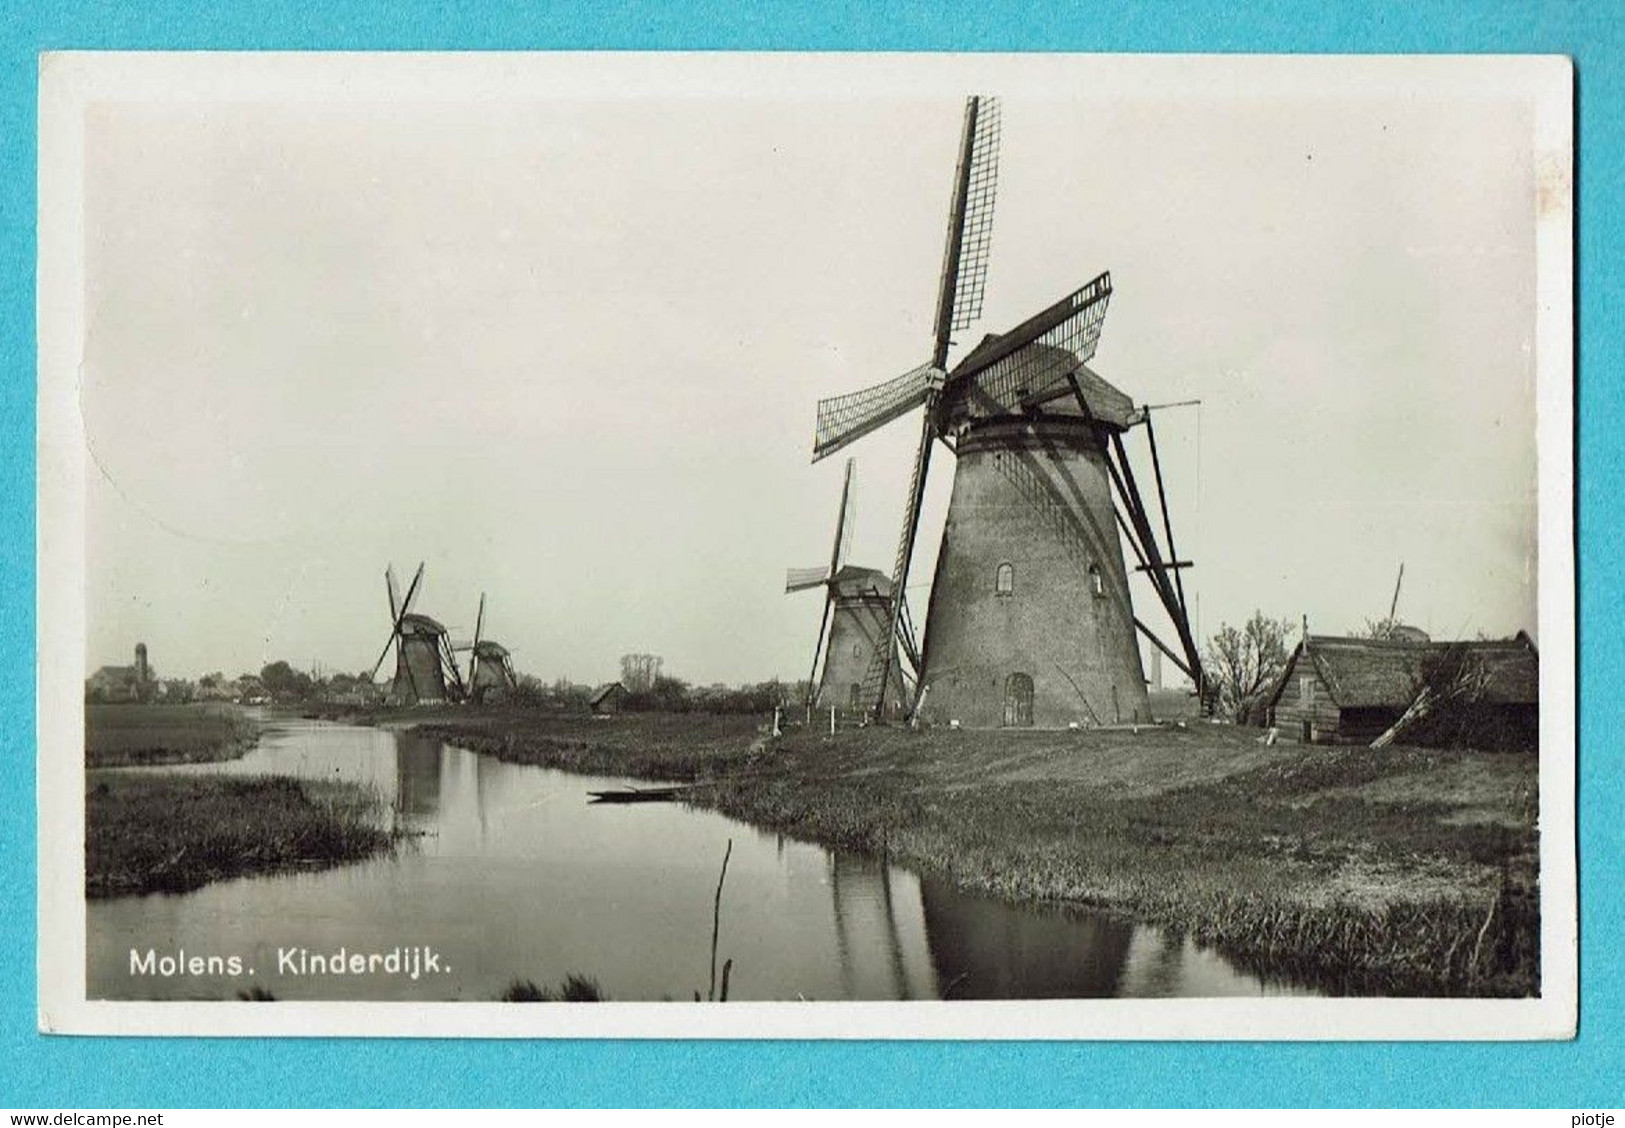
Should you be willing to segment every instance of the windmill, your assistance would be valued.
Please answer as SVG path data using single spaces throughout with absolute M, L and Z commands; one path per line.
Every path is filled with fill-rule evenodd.
M 481 592 L 473 641 L 465 647 L 470 653 L 467 685 L 469 699 L 477 703 L 482 702 L 493 693 L 500 697 L 512 694 L 517 687 L 517 679 L 510 660 L 510 651 L 498 642 L 482 637 L 485 595 Z
M 852 496 L 855 462 L 847 459 L 830 560 L 827 566 L 788 570 L 785 591 L 789 593 L 823 587 L 826 597 L 809 678 L 811 704 L 867 713 L 875 706 L 863 687 L 884 640 L 894 636 L 891 619 L 891 579 L 879 570 L 844 564 L 854 526 Z M 890 688 L 884 699 L 885 712 L 896 714 L 902 711 L 907 697 L 902 672 L 893 653 L 887 665 Z M 824 656 L 823 674 L 819 676 L 819 657 Z M 903 637 L 912 640 L 912 630 L 905 630 Z M 917 669 L 917 654 L 909 656 Z M 823 649 L 827 630 L 829 648 Z
M 953 487 L 927 613 L 915 711 L 973 726 L 1093 724 L 1149 720 L 1150 713 L 1136 632 L 1142 633 L 1203 691 L 1200 657 L 1189 624 L 1180 570 L 1191 565 L 1176 558 L 1151 415 L 1089 368 L 1113 289 L 1105 272 L 1007 332 L 987 337 L 953 368 L 946 368 L 953 334 L 969 327 L 982 311 L 998 172 L 999 110 L 994 99 L 973 97 L 967 101 L 936 309 L 931 360 L 885 383 L 818 402 L 814 462 L 919 408 L 921 425 L 890 589 L 905 592 L 933 445 L 940 440 L 956 453 Z M 1134 612 L 1122 545 L 1126 540 L 1177 635 L 1173 647 L 1162 641 Z M 1124 448 L 1123 434 L 1143 423 L 1149 444 L 1167 550 L 1165 555 Z M 893 648 L 880 647 L 862 684 L 871 708 L 882 710 Z M 893 636 L 905 630 L 901 599 L 889 606 Z
M 399 595 L 393 565 L 388 567 L 385 574 L 392 624 L 391 633 L 369 677 L 372 681 L 393 646 L 396 652 L 396 670 L 388 696 L 391 702 L 399 704 L 436 704 L 463 699 L 465 690 L 445 628 L 433 618 L 411 611 L 422 581 L 425 566 L 421 562 L 403 600 Z

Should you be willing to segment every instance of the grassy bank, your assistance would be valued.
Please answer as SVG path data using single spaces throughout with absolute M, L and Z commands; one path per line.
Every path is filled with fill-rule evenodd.
M 85 749 L 87 768 L 160 765 L 217 761 L 239 758 L 258 741 L 259 725 L 235 705 L 210 703 L 180 705 L 86 704 Z
M 798 730 L 769 742 L 749 718 L 629 715 L 612 719 L 494 711 L 444 714 L 419 731 L 505 759 L 579 771 L 701 783 L 694 800 L 760 826 L 834 846 L 888 854 L 913 867 L 1010 899 L 1073 902 L 1116 910 L 1191 936 L 1263 974 L 1290 977 L 1337 993 L 1521 995 L 1535 991 L 1538 966 L 1534 757 L 1471 752 L 1260 745 L 1257 731 L 1206 725 L 1116 733 L 842 731 L 834 737 Z
M 86 779 L 86 893 L 89 898 L 153 892 L 184 892 L 224 878 L 302 868 L 320 868 L 358 860 L 388 848 L 392 839 L 374 823 L 377 799 L 355 785 L 301 781 L 280 777 L 232 777 L 135 772 L 90 772 Z

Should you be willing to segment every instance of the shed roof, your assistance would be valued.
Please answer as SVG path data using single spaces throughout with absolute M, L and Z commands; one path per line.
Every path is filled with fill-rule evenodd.
M 1521 632 L 1514 639 L 1449 642 L 1423 642 L 1308 636 L 1300 643 L 1270 698 L 1271 705 L 1277 703 L 1297 664 L 1306 653 L 1338 708 L 1403 708 L 1411 702 L 1432 664 L 1454 651 L 1488 674 L 1482 701 L 1498 704 L 1532 705 L 1538 702 L 1538 652 L 1529 637 Z
M 595 690 L 589 701 L 590 706 L 595 707 L 599 705 L 615 691 L 625 692 L 624 687 L 620 682 L 616 681 L 604 685 Z
M 111 665 L 101 667 L 92 673 L 89 680 L 135 680 L 138 676 L 138 669 L 133 666 L 116 666 Z

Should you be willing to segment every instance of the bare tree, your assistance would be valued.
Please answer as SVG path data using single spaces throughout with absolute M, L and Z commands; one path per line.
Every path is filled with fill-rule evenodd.
M 1487 665 L 1475 659 L 1466 643 L 1451 644 L 1440 656 L 1426 663 L 1414 683 L 1413 694 L 1407 707 L 1394 724 L 1371 742 L 1371 748 L 1382 748 L 1394 742 L 1399 736 L 1422 726 L 1426 720 L 1465 706 L 1470 711 L 1466 720 L 1471 720 L 1470 709 L 1482 699 L 1490 684 L 1491 672 Z
M 653 689 L 660 674 L 663 661 L 660 656 L 649 654 L 628 654 L 621 657 L 622 684 L 629 693 L 647 693 Z
M 1260 610 L 1256 612 L 1240 629 L 1225 623 L 1208 642 L 1205 672 L 1216 696 L 1217 709 L 1221 715 L 1241 723 L 1250 720 L 1263 695 L 1283 673 L 1288 657 L 1287 640 L 1293 628 L 1291 620 L 1268 618 Z
M 1398 629 L 1402 625 L 1399 620 L 1392 617 L 1385 617 L 1378 619 L 1366 619 L 1363 627 L 1358 637 L 1376 640 L 1393 640 L 1401 637 Z

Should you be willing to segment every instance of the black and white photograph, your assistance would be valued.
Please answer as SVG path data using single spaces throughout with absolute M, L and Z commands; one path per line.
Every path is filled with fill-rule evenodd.
M 39 442 L 41 1029 L 93 1033 L 1101 1038 L 1564 1038 L 1575 1030 L 1572 71 L 1554 57 L 57 54 L 41 62 Z

